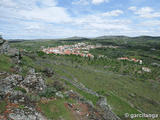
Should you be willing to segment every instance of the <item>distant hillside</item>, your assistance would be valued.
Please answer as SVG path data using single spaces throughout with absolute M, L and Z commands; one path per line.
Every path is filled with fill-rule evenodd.
M 89 40 L 89 38 L 81 37 L 73 36 L 75 37 L 71 37 L 62 39 L 59 40 L 72 41 L 80 41 Z
M 53 39 L 9 39 L 8 41 L 11 43 L 17 42 L 28 41 L 54 41 L 58 40 L 67 41 L 81 41 L 92 40 L 96 40 L 94 39 L 99 40 L 111 39 L 118 40 L 160 40 L 160 36 L 139 36 L 135 37 L 123 36 L 124 35 L 120 36 L 109 36 L 105 35 L 107 36 L 101 36 L 93 38 L 79 37 L 77 36 L 65 38 Z
M 131 38 L 127 36 L 101 36 L 99 37 L 94 38 L 97 39 L 117 39 L 118 37 L 118 39 Z

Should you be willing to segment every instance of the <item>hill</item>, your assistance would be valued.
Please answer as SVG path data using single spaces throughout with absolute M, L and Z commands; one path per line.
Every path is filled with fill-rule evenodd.
M 27 111 L 26 107 L 32 109 L 29 114 L 34 116 L 33 111 L 36 111 L 40 116 L 38 117 L 46 117 L 46 119 L 61 119 L 61 118 L 70 120 L 73 119 L 98 119 L 102 120 L 113 119 L 112 117 L 123 120 L 131 118 L 125 118 L 125 113 L 133 114 L 146 113 L 150 113 L 159 114 L 160 102 L 160 92 L 156 92 L 160 90 L 160 79 L 159 75 L 160 73 L 159 69 L 160 63 L 160 44 L 159 37 L 153 37 L 143 36 L 139 37 L 111 36 L 104 39 L 88 39 L 82 42 L 93 46 L 97 44 L 101 44 L 100 47 L 89 49 L 88 52 L 95 56 L 92 58 L 84 57 L 73 55 L 64 55 L 46 54 L 41 51 L 44 48 L 68 45 L 74 45 L 83 41 L 73 39 L 69 40 L 26 41 L 11 43 L 9 43 L 11 49 L 16 48 L 20 50 L 19 57 L 15 56 L 1 55 L 0 60 L 0 69 L 1 73 L 0 75 L 2 83 L 7 89 L 1 86 L 2 99 L 0 101 L 0 105 L 4 107 L 0 109 L 2 115 L 5 115 L 6 106 L 9 105 L 7 99 L 14 101 L 18 101 L 18 108 L 13 107 L 12 110 L 16 109 L 20 110 L 20 113 L 14 113 L 15 116 Z M 4 90 L 8 90 L 12 93 L 9 98 L 4 94 Z M 19 96 L 22 96 L 30 102 L 20 102 L 22 97 Z M 15 97 L 15 91 L 21 91 L 20 95 Z M 17 83 L 12 85 L 11 78 Z M 134 62 L 137 60 L 142 60 L 142 63 Z M 121 59 L 125 57 L 125 60 Z M 34 79 L 30 79 L 32 76 Z M 138 119 L 142 120 L 142 118 Z

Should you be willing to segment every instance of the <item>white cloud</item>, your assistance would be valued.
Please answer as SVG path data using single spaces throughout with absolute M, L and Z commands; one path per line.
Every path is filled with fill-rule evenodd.
M 92 0 L 92 3 L 96 5 L 96 4 L 100 4 L 105 2 L 109 2 L 109 0 Z
M 77 0 L 79 1 L 76 0 L 71 3 L 74 4 L 78 5 L 76 4 L 81 5 L 87 5 L 92 4 L 97 5 L 103 3 L 107 3 L 111 0 Z
M 115 10 L 101 14 L 104 16 L 120 16 L 118 15 L 123 14 L 123 11 L 122 10 Z
M 132 6 L 128 8 L 129 10 L 136 11 L 137 9 L 137 7 L 133 6 Z
M 143 7 L 139 9 L 135 7 L 131 7 L 128 9 L 134 12 L 134 14 L 135 14 L 139 16 L 139 17 L 146 18 L 153 18 L 160 17 L 160 10 L 159 12 L 155 12 L 155 10 L 154 10 L 150 7 Z
M 42 30 L 46 28 L 46 26 L 45 28 L 46 24 L 35 22 L 22 22 L 21 25 L 25 27 L 23 28 L 26 30 L 32 31 L 37 30 Z
M 31 20 L 35 20 L 49 22 L 56 23 L 67 22 L 71 21 L 71 19 L 65 8 L 57 6 L 57 1 L 55 0 L 42 0 L 44 1 L 38 0 L 29 0 L 31 1 L 25 0 L 16 0 L 14 3 L 13 0 L 2 0 L 0 10 L 2 14 L 0 14 L 0 17 L 7 17 L 11 19 L 11 18 L 22 19 Z M 5 15 L 4 13 L 5 11 Z M 10 2 L 7 2 L 8 1 Z M 9 6 L 11 7 L 8 7 Z
M 43 6 L 52 7 L 57 5 L 57 0 L 43 0 L 39 1 Z
M 80 18 L 76 18 L 73 23 L 74 24 L 78 26 L 80 26 L 84 28 L 85 29 L 92 30 L 90 29 L 95 30 L 101 31 L 108 30 L 117 31 L 128 30 L 130 29 L 128 25 L 129 24 L 132 22 L 130 20 L 122 19 L 115 19 L 109 16 L 118 16 L 118 15 L 123 13 L 123 11 L 119 10 L 114 10 L 106 13 L 98 14 L 94 14 L 86 16 Z
M 154 26 L 155 27 L 160 26 L 160 20 L 151 20 L 149 21 L 143 21 L 141 24 L 141 25 L 150 27 Z
M 81 0 L 77 1 L 78 0 L 74 1 L 73 0 L 72 4 L 79 5 L 88 5 L 89 3 L 89 1 L 87 0 Z
M 29 11 L 27 10 L 23 10 L 19 11 L 19 15 L 23 16 L 24 17 L 29 20 L 41 20 L 43 21 L 56 23 L 67 22 L 71 21 L 71 19 L 69 15 L 67 13 L 64 8 L 58 7 L 49 7 L 47 8 L 34 8 L 34 9 Z
M 0 7 L 12 7 L 17 5 L 11 0 L 0 0 Z

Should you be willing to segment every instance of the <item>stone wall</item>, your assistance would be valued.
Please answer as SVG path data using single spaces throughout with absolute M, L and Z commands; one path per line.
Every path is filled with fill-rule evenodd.
M 100 98 L 99 99 L 97 103 L 98 108 L 99 106 L 99 110 L 102 114 L 103 118 L 103 120 L 120 120 L 120 118 L 113 112 L 112 111 L 108 104 L 107 103 L 106 97 L 102 96 L 90 89 L 84 86 L 82 83 L 78 82 L 78 80 L 76 80 L 76 78 L 72 75 L 73 80 L 70 79 L 63 76 L 60 78 L 69 82 L 74 86 L 79 89 L 85 92 L 96 96 Z

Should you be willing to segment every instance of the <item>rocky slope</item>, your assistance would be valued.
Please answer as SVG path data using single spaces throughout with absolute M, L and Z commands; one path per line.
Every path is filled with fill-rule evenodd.
M 86 100 L 86 98 L 78 93 L 70 89 L 65 89 L 63 88 L 67 86 L 62 84 L 57 81 L 54 83 L 53 87 L 50 87 L 50 86 L 46 84 L 44 74 L 45 75 L 49 77 L 54 75 L 53 71 L 49 69 L 46 69 L 43 71 L 44 75 L 39 72 L 35 72 L 37 71 L 33 68 L 28 66 L 28 70 L 24 76 L 22 70 L 21 66 L 22 62 L 21 58 L 24 56 L 20 54 L 19 50 L 12 48 L 9 47 L 8 42 L 0 38 L 0 54 L 6 54 L 6 56 L 10 58 L 14 66 L 12 66 L 13 72 L 1 71 L 0 72 L 0 104 L 1 106 L 3 102 L 3 110 L 1 107 L 0 112 L 0 120 L 46 120 L 48 119 L 45 115 L 40 108 L 39 103 L 43 103 L 47 104 L 50 100 L 51 101 L 58 99 L 64 99 L 64 96 L 67 97 L 66 101 L 64 105 L 76 120 L 119 120 L 119 119 L 111 110 L 107 104 L 106 100 L 103 96 L 99 96 L 98 94 L 91 90 L 87 88 L 81 83 L 79 83 L 75 80 L 76 81 L 71 81 L 67 79 L 73 86 L 78 87 L 76 88 L 84 91 L 84 92 L 96 94 L 97 97 L 99 97 L 97 104 L 98 107 L 95 107 L 91 101 Z M 68 102 L 67 101 L 68 98 L 73 100 L 77 102 L 73 104 L 72 104 Z M 65 118 L 60 117 L 59 120 L 65 120 Z

